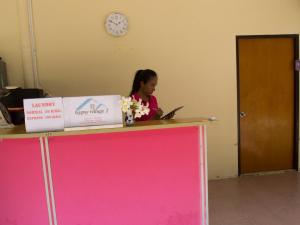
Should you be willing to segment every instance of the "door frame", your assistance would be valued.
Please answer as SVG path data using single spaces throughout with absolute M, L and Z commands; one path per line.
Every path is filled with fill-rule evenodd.
M 237 113 L 238 135 L 238 176 L 242 175 L 241 174 L 241 156 L 240 135 L 240 85 L 239 62 L 239 40 L 243 39 L 274 38 L 293 38 L 294 42 L 294 60 L 299 60 L 299 34 L 280 34 L 278 35 L 236 35 L 236 58 L 237 80 Z M 298 144 L 299 138 L 299 71 L 294 70 L 294 138 L 293 145 L 294 143 L 293 164 L 293 168 L 297 171 L 299 170 L 298 165 L 299 167 L 299 142 Z

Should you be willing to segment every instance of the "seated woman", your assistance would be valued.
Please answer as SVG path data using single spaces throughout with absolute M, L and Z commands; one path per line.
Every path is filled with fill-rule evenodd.
M 142 103 L 146 106 L 148 102 L 150 111 L 148 115 L 145 115 L 138 119 L 136 120 L 141 121 L 152 120 L 156 119 L 160 119 L 163 114 L 163 112 L 158 106 L 157 100 L 155 96 L 153 95 L 152 95 L 155 90 L 158 80 L 157 74 L 152 70 L 148 69 L 144 70 L 139 70 L 136 72 L 132 87 L 132 92 L 131 90 L 130 96 L 136 99 L 137 100 L 142 99 Z

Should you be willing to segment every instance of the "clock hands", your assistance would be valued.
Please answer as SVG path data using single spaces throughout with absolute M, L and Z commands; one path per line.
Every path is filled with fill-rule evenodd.
M 123 22 L 122 21 L 114 22 L 114 21 L 110 19 L 109 22 L 115 24 L 115 25 L 119 25 Z
M 116 25 L 120 24 L 118 23 L 113 22 L 115 21 L 110 20 L 108 21 Z

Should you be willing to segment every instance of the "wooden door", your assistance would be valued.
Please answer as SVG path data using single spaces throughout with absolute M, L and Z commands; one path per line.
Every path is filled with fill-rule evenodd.
M 239 149 L 240 173 L 247 173 L 293 169 L 294 156 L 295 112 L 294 98 L 295 94 L 294 61 L 295 57 L 294 52 L 294 46 L 295 42 L 293 37 L 286 37 L 252 38 L 237 38 L 238 56 L 238 74 L 239 96 L 239 138 L 240 136 Z

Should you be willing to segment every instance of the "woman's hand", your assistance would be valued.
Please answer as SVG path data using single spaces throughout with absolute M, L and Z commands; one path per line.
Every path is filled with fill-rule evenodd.
M 163 110 L 160 108 L 159 108 L 156 113 L 155 119 L 160 119 L 161 118 L 163 114 Z

